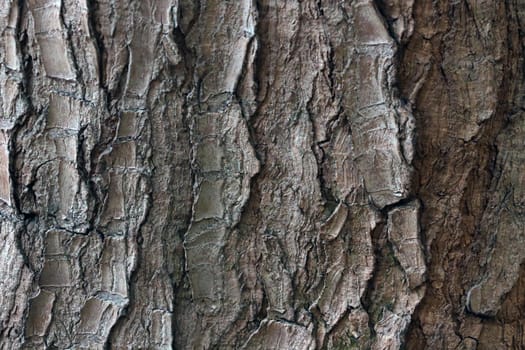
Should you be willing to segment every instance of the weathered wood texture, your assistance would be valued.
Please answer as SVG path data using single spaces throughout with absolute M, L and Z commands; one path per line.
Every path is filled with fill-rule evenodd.
M 525 349 L 525 61 L 525 2 L 521 0 L 302 0 L 0 0 L 0 335 L 2 349 L 370 349 Z

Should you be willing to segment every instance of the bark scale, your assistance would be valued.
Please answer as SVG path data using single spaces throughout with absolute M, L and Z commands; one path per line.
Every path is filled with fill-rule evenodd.
M 518 0 L 455 1 L 371 0 L 338 1 L 48 0 L 0 0 L 0 216 L 0 343 L 2 348 L 296 349 L 484 349 L 525 347 L 525 269 L 525 199 L 524 37 L 525 5 Z

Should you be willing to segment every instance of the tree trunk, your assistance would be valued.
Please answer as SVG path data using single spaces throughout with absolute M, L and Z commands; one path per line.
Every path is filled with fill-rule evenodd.
M 521 0 L 347 0 L 135 0 L 0 0 L 0 120 L 0 239 L 0 348 L 5 349 L 400 349 L 525 349 L 525 245 L 525 2 Z

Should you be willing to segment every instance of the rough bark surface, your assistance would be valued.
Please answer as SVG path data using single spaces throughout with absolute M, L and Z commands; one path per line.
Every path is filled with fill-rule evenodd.
M 0 331 L 1 349 L 402 349 L 525 349 L 525 2 L 518 0 L 347 0 L 232 0 L 0 0 Z

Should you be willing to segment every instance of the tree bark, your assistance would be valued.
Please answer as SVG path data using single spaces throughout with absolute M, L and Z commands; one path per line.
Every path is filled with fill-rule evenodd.
M 518 0 L 350 0 L 232 0 L 0 0 L 0 239 L 0 348 L 11 349 L 458 349 L 525 349 L 525 61 L 525 2 Z

